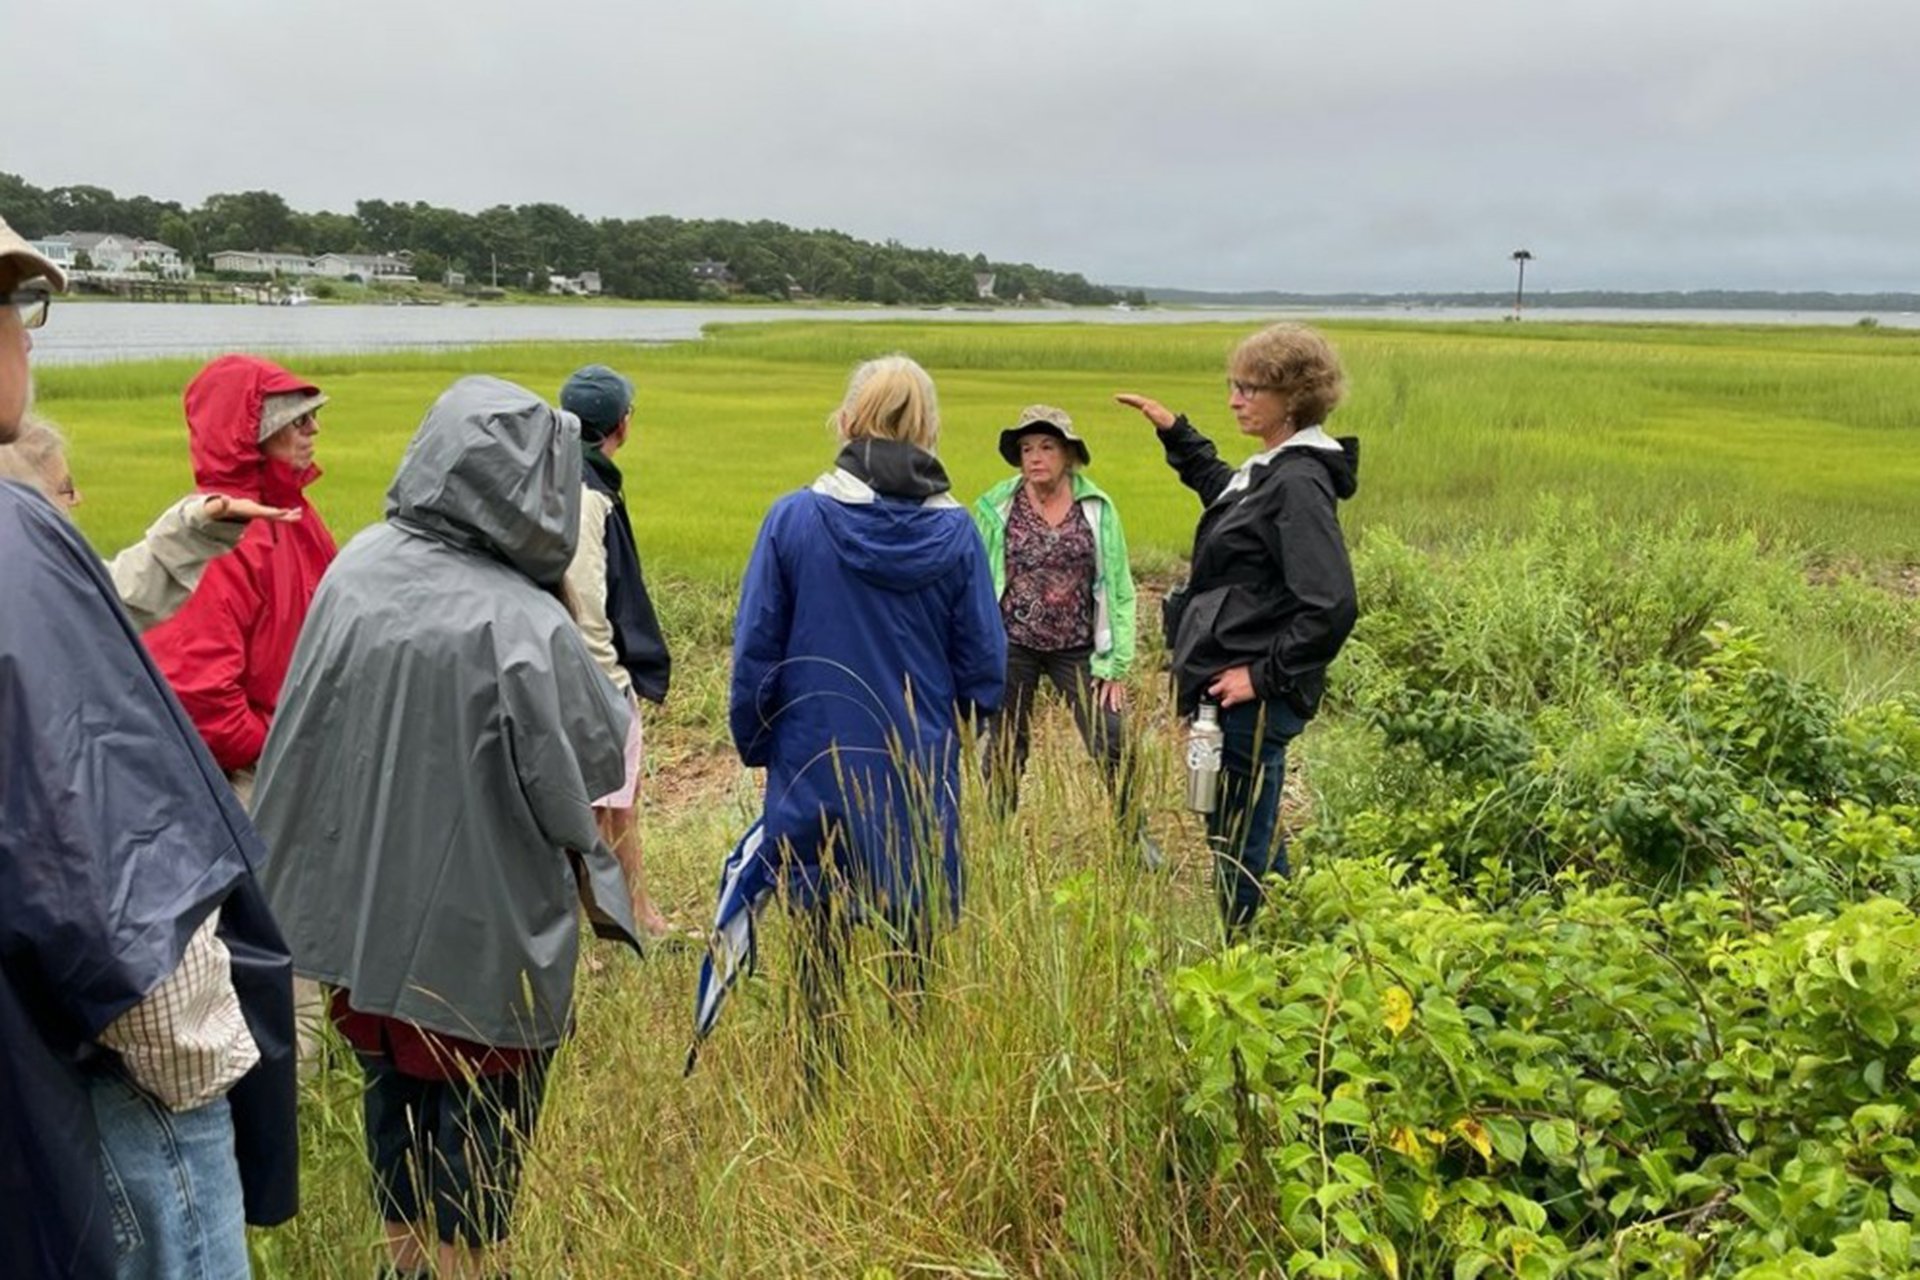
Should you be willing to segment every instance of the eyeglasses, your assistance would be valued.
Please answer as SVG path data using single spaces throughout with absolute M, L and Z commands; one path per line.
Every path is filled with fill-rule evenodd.
M 1237 394 L 1244 399 L 1250 399 L 1258 393 L 1278 389 L 1269 384 L 1253 383 L 1231 378 L 1227 378 L 1226 384 L 1231 394 Z
M 43 285 L 18 287 L 7 296 L 7 303 L 17 310 L 23 328 L 31 330 L 43 326 L 48 316 L 52 292 L 50 287 Z

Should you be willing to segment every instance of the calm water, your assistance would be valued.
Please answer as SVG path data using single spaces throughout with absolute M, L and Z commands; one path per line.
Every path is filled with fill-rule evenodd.
M 1193 309 L 1124 311 L 1088 308 L 977 311 L 903 308 L 848 310 L 775 307 L 401 306 L 304 306 L 100 303 L 57 306 L 46 328 L 35 334 L 35 360 L 46 363 L 81 363 L 176 356 L 201 356 L 236 350 L 300 353 L 337 353 L 456 347 L 511 341 L 625 341 L 655 343 L 697 339 L 708 324 L 824 320 L 849 322 L 931 320 L 997 324 L 1076 322 L 1107 324 L 1245 322 L 1287 317 L 1357 318 L 1416 322 L 1500 320 L 1503 310 L 1456 308 Z M 1858 312 L 1660 311 L 1567 308 L 1533 313 L 1536 322 L 1558 321 L 1850 325 L 1861 317 Z M 1920 328 L 1920 316 L 1906 313 L 1875 316 L 1885 327 Z

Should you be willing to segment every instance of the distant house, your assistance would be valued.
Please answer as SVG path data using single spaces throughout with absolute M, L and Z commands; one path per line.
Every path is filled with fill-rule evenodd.
M 321 255 L 313 260 L 315 274 L 335 278 L 357 277 L 369 283 L 402 283 L 415 281 L 409 255 L 405 258 L 398 255 L 374 255 L 329 253 Z
M 160 242 L 111 232 L 85 232 L 67 231 L 52 239 L 70 246 L 76 262 L 80 254 L 86 254 L 92 273 L 114 276 L 139 272 L 159 275 L 166 278 L 190 278 L 193 274 L 191 264 L 183 261 L 175 248 Z
M 212 254 L 211 259 L 215 270 L 293 277 L 357 278 L 368 283 L 403 283 L 415 281 L 409 256 L 330 253 L 314 256 L 261 251 L 222 250 Z
M 597 271 L 587 271 L 571 277 L 555 274 L 549 274 L 547 284 L 547 291 L 551 294 L 574 296 L 598 296 L 602 293 L 601 277 Z
M 692 264 L 690 270 L 694 279 L 702 283 L 711 283 L 725 286 L 733 283 L 734 278 L 731 273 L 727 262 L 718 260 L 702 260 Z
M 997 274 L 992 272 L 976 272 L 973 277 L 975 285 L 977 298 L 983 300 L 993 300 L 995 296 L 994 291 Z
M 450 267 L 445 270 L 443 277 L 443 284 L 449 289 L 460 289 L 466 286 L 466 274 L 462 271 Z
M 291 276 L 308 276 L 319 274 L 312 260 L 305 255 L 255 251 L 223 250 L 210 255 L 214 270 L 255 274 Z

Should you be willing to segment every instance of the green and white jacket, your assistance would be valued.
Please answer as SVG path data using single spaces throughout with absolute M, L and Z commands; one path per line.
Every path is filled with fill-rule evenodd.
M 1131 668 L 1135 650 L 1135 590 L 1124 532 L 1118 512 L 1111 499 L 1084 475 L 1076 471 L 1070 473 L 1074 501 L 1093 533 L 1095 553 L 1094 604 L 1094 650 L 1090 664 L 1092 677 L 1105 680 L 1123 680 Z M 1025 479 L 1017 474 L 992 487 L 976 501 L 971 512 L 985 543 L 997 598 L 1006 590 L 1006 531 L 1011 504 Z

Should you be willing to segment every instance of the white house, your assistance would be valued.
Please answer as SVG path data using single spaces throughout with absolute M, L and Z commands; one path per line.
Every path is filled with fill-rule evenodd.
M 548 293 L 575 296 L 599 296 L 602 291 L 601 277 L 597 271 L 589 270 L 572 277 L 555 274 L 548 275 Z
M 253 251 L 226 250 L 216 252 L 210 257 L 215 270 L 262 274 L 277 274 L 285 276 L 307 276 L 317 274 L 312 260 L 303 255 Z
M 357 277 L 367 282 L 412 282 L 417 278 L 412 271 L 410 262 L 398 256 L 327 253 L 313 259 L 314 274 L 337 278 Z
M 183 261 L 175 248 L 160 242 L 116 233 L 67 231 L 54 238 L 70 245 L 75 256 L 84 253 L 91 264 L 91 272 L 102 275 L 125 275 L 137 272 L 147 272 L 167 278 L 191 278 L 192 265 Z

